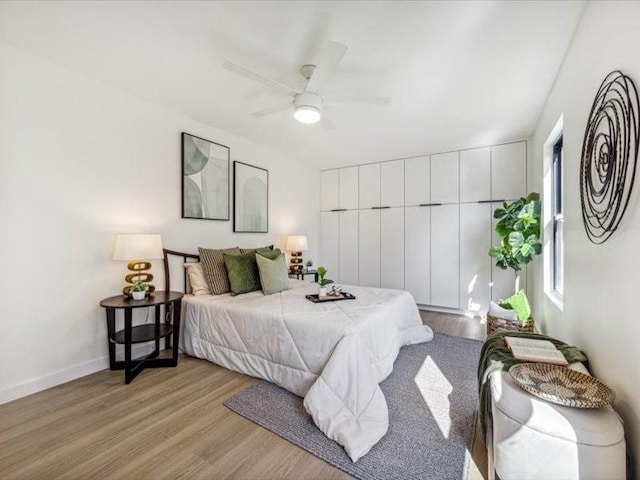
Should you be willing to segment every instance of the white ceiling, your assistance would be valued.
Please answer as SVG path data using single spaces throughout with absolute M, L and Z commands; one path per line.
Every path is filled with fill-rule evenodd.
M 532 2 L 123 2 L 101 2 L 0 2 L 0 40 L 86 75 L 184 113 L 207 124 L 275 148 L 287 156 L 324 167 L 391 159 L 520 139 L 530 137 L 584 7 L 584 1 Z M 322 95 L 381 95 L 394 97 L 391 106 L 332 106 L 331 113 L 337 127 L 331 131 L 320 124 L 306 126 L 295 121 L 290 111 L 256 119 L 250 113 L 278 101 L 278 93 L 222 69 L 222 64 L 228 59 L 287 83 L 304 84 L 297 68 L 313 61 L 325 41 L 330 39 L 346 44 L 349 50 L 330 79 L 322 86 Z

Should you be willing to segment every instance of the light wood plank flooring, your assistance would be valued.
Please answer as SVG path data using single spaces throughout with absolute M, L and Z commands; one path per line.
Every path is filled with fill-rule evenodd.
M 0 479 L 178 479 L 346 479 L 350 476 L 229 410 L 221 404 L 225 399 L 256 382 L 253 378 L 227 370 L 202 360 L 181 356 L 177 369 L 147 369 L 129 385 L 124 385 L 123 372 L 106 370 L 0 406 Z M 433 312 L 422 312 L 424 321 L 437 332 L 484 340 L 484 328 L 479 319 Z M 486 478 L 486 451 L 481 441 L 476 441 L 473 450 L 473 463 L 470 474 L 470 480 Z

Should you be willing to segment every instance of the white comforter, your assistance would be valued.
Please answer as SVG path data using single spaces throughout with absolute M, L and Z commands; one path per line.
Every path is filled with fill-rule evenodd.
M 305 299 L 305 294 L 317 293 L 317 285 L 292 280 L 293 289 L 269 296 L 254 292 L 234 297 L 228 294 L 217 296 L 186 296 L 183 305 L 183 326 L 182 349 L 186 354 L 206 359 L 230 369 L 268 380 L 304 398 L 304 406 L 322 431 L 343 446 L 354 462 L 364 455 L 386 434 L 388 426 L 387 404 L 378 384 L 389 375 L 401 346 L 429 341 L 434 335 L 422 322 L 412 295 L 402 291 L 348 286 L 343 289 L 355 295 L 357 299 L 315 304 Z

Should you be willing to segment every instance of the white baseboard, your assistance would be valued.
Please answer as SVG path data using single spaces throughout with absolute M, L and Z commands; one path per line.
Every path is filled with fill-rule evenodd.
M 0 389 L 0 405 L 68 382 L 109 368 L 109 358 L 107 356 L 64 369 L 14 385 Z M 133 357 L 137 357 L 150 352 L 154 349 L 146 344 L 133 345 L 132 352 Z

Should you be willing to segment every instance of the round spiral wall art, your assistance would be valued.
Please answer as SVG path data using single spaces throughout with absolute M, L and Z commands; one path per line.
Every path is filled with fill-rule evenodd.
M 583 221 L 588 238 L 595 244 L 602 244 L 615 232 L 625 212 L 631 195 L 636 169 L 640 135 L 639 100 L 637 90 L 632 80 L 619 71 L 612 71 L 603 81 L 596 95 L 585 130 L 580 169 L 580 189 Z

